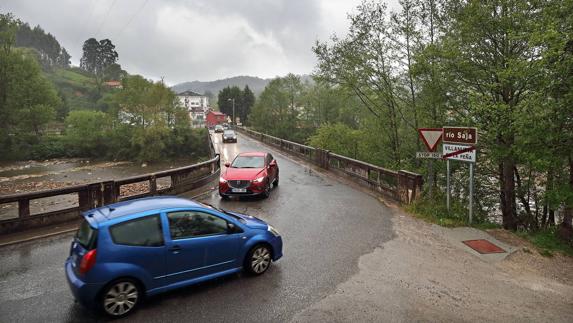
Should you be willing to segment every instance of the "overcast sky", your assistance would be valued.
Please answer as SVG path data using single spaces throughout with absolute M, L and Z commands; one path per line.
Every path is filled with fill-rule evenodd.
M 354 10 L 361 0 L 141 0 L 1 0 L 0 12 L 11 12 L 17 17 L 33 26 L 40 24 L 44 30 L 53 34 L 72 56 L 72 64 L 79 65 L 82 42 L 91 37 L 98 39 L 110 38 L 115 45 L 121 66 L 132 74 L 140 74 L 156 80 L 162 76 L 169 85 L 194 80 L 208 81 L 240 75 L 248 75 L 266 78 L 285 75 L 290 72 L 297 74 L 311 74 L 316 61 L 311 49 L 316 40 L 327 40 L 333 33 L 344 35 L 348 27 L 347 13 Z M 388 0 L 390 8 L 397 8 L 397 0 Z

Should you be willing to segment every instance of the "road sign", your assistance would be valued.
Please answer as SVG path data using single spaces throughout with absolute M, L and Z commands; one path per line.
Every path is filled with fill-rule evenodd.
M 438 144 L 442 138 L 442 128 L 419 128 L 418 131 L 421 138 L 428 149 L 431 152 L 435 151 L 436 148 Z
M 474 146 L 463 145 L 447 144 L 443 144 L 443 158 L 451 160 L 456 160 L 468 162 L 476 162 L 476 151 Z
M 469 127 L 443 127 L 443 143 L 469 144 L 477 144 L 477 128 Z
M 438 152 L 417 152 L 416 154 L 416 158 L 427 158 L 438 159 L 442 159 L 442 154 Z

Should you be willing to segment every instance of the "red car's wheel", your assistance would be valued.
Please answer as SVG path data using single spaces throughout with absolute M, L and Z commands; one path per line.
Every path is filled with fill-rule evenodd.
M 268 198 L 270 195 L 271 186 L 270 182 L 267 181 L 267 185 L 266 183 L 263 193 L 263 197 L 265 198 Z

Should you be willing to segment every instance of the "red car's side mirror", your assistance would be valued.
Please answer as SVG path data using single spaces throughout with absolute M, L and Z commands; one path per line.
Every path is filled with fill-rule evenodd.
M 228 166 L 229 168 L 231 164 L 229 163 L 231 162 L 225 162 L 224 166 L 228 168 Z

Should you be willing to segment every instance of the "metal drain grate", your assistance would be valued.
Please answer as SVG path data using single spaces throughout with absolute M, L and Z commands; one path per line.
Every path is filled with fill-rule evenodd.
M 500 253 L 505 253 L 506 251 L 494 244 L 484 239 L 480 239 L 476 240 L 470 240 L 462 241 L 463 243 L 481 254 Z

